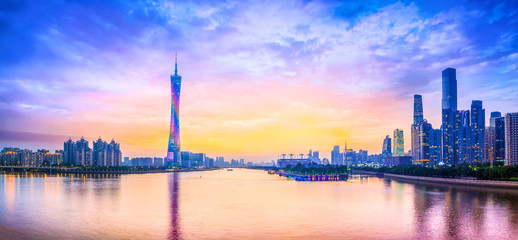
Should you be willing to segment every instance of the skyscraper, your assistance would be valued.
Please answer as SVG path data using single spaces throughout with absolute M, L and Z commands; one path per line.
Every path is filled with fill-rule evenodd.
M 182 77 L 178 75 L 177 64 L 177 59 L 175 55 L 175 74 L 170 76 L 171 82 L 171 112 L 170 133 L 166 163 L 166 166 L 180 166 L 180 137 L 179 130 L 179 107 L 181 84 Z
M 505 117 L 496 117 L 494 123 L 495 121 L 495 144 L 493 152 L 494 157 L 494 161 L 498 162 L 503 163 L 505 159 Z
M 496 147 L 496 127 L 495 129 L 496 123 L 495 124 L 496 118 L 497 118 L 501 117 L 501 113 L 496 111 L 495 112 L 491 112 L 490 119 L 490 125 L 486 127 L 485 132 L 485 138 L 484 147 L 485 145 L 484 154 L 484 161 L 487 162 L 493 161 L 494 162 L 496 161 L 496 157 L 495 153 Z
M 420 164 L 424 165 L 429 164 L 430 160 L 430 131 L 432 130 L 432 126 L 424 119 L 423 122 L 416 124 L 412 124 L 412 162 L 415 164 Z
M 331 154 L 331 164 L 334 165 L 343 165 L 343 154 L 341 153 L 340 152 L 338 144 L 337 146 L 334 146 L 332 151 Z
M 396 129 L 394 130 L 393 143 L 393 156 L 404 156 L 404 137 L 403 130 L 401 129 Z M 414 118 L 415 120 L 415 115 Z
M 422 96 L 417 94 L 415 95 L 414 96 L 414 120 L 413 122 L 414 124 L 423 122 L 423 113 Z
M 386 137 L 383 142 L 382 154 L 383 158 L 391 157 L 392 156 L 391 147 L 391 139 L 388 134 Z
M 482 101 L 478 100 L 473 100 L 471 106 L 471 140 L 470 138 L 471 144 L 471 162 L 482 162 L 484 158 L 484 153 L 485 145 L 484 147 L 485 137 L 485 109 L 482 108 Z
M 436 165 L 440 162 L 442 161 L 441 144 L 441 133 L 440 129 L 432 129 L 434 128 L 430 129 L 429 137 L 430 143 L 429 142 L 430 156 L 430 160 L 429 164 L 432 165 Z
M 455 116 L 455 139 L 456 151 L 454 154 L 454 159 L 456 159 L 458 163 L 469 163 L 472 161 L 471 154 L 471 138 L 470 111 L 466 110 L 462 110 L 460 111 L 456 111 Z
M 448 164 L 456 164 L 455 153 L 456 149 L 455 142 L 455 134 L 454 130 L 455 122 L 455 113 L 457 110 L 457 87 L 456 70 L 452 68 L 448 68 L 442 71 L 442 123 L 441 127 L 442 135 L 442 149 L 443 153 L 442 157 L 444 162 Z
M 518 112 L 516 113 L 507 113 L 505 117 L 505 147 L 506 157 L 505 159 L 508 165 L 518 165 Z
M 74 164 L 75 154 L 76 150 L 76 146 L 74 142 L 69 138 L 70 139 L 65 142 L 64 143 L 64 154 L 63 163 L 71 165 Z

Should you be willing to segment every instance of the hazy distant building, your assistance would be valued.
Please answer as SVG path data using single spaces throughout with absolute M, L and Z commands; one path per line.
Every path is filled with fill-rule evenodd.
M 184 168 L 191 168 L 191 163 L 190 156 L 191 158 L 191 153 L 186 151 L 182 151 L 181 154 L 181 167 Z
M 456 70 L 452 68 L 448 68 L 442 71 L 442 123 L 441 127 L 442 135 L 442 158 L 445 163 L 450 164 L 455 164 L 455 153 L 456 149 L 455 142 L 455 134 L 454 130 L 455 122 L 455 113 L 457 110 L 457 87 Z
M 343 155 L 344 154 L 340 153 L 340 149 L 338 145 L 336 146 L 334 146 L 332 151 L 331 154 L 331 164 L 334 165 L 343 165 Z
M 391 157 L 392 156 L 391 147 L 391 139 L 388 134 L 386 137 L 383 142 L 382 152 L 383 158 Z
M 391 157 L 385 158 L 385 165 L 390 166 L 408 165 L 412 164 L 412 157 L 410 156 L 395 156 Z
M 404 137 L 403 130 L 401 129 L 395 129 L 394 132 L 393 141 L 393 156 L 404 156 Z
M 507 113 L 505 117 L 505 147 L 506 157 L 505 159 L 508 165 L 518 165 L 518 112 L 516 113 Z

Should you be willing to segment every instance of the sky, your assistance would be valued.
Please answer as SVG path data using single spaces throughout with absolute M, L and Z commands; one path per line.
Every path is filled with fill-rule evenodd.
M 472 99 L 482 100 L 488 118 L 491 111 L 518 112 L 518 3 L 511 1 L 261 1 L 103 1 L 27 1 L 3 0 L 0 4 L 0 147 L 62 149 L 64 141 L 70 137 L 75 140 L 83 136 L 91 142 L 99 137 L 120 142 L 124 156 L 165 156 L 167 151 L 171 103 L 170 75 L 174 73 L 174 54 L 178 53 L 178 70 L 183 79 L 180 101 L 180 131 L 182 151 L 202 152 L 212 157 L 241 158 L 254 162 L 269 161 L 281 154 L 298 154 L 316 150 L 328 157 L 334 145 L 366 150 L 373 154 L 381 152 L 383 139 L 397 128 L 404 129 L 405 151 L 409 150 L 414 94 L 423 94 L 424 116 L 435 128 L 440 128 L 441 92 L 441 70 L 450 67 L 457 69 L 459 109 L 469 109 Z

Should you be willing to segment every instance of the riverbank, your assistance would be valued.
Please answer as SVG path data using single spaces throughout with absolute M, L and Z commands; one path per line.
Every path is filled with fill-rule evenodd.
M 395 174 L 382 173 L 376 172 L 372 172 L 357 170 L 352 170 L 351 173 L 356 174 L 373 175 L 379 177 L 383 177 L 391 179 L 408 181 L 409 182 L 426 182 L 447 184 L 462 185 L 468 186 L 487 187 L 507 188 L 518 189 L 518 181 L 502 181 L 488 180 L 466 179 L 450 178 L 428 177 L 414 176 Z
M 406 175 L 390 174 L 385 173 L 383 177 L 387 178 L 399 180 L 404 180 L 420 182 L 427 182 L 442 183 L 460 185 L 466 185 L 484 187 L 510 188 L 518 189 L 518 181 L 502 181 L 486 180 L 466 179 L 444 178 L 428 177 L 410 176 Z
M 57 173 L 80 174 L 137 174 L 158 173 L 181 172 L 207 171 L 218 170 L 221 168 L 199 169 L 174 169 L 140 170 L 82 170 L 70 168 L 63 168 L 41 167 L 40 168 L 34 167 L 29 167 L 25 168 L 16 166 L 17 167 L 1 166 L 0 169 L 0 173 L 5 172 L 34 172 Z

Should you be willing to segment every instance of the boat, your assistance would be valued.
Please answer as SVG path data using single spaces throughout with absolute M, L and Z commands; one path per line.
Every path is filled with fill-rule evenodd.
M 227 169 L 227 171 L 233 171 L 233 169 Z
M 270 170 L 269 169 L 268 174 L 276 174 L 276 171 L 272 170 Z

